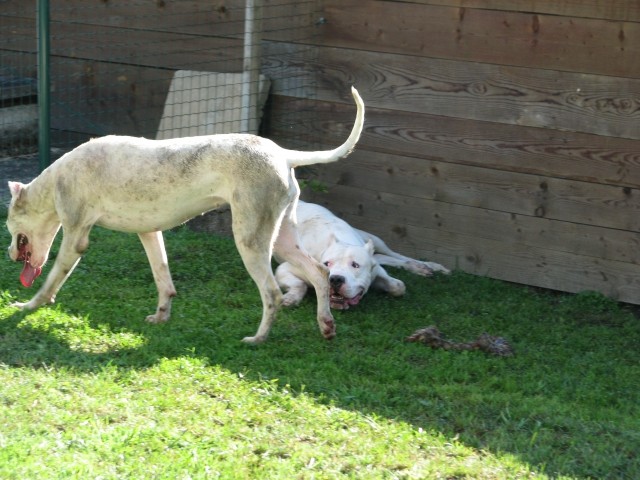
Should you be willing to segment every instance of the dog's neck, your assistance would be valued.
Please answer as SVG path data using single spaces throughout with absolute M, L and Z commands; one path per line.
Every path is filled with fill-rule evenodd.
M 53 214 L 57 216 L 55 205 L 54 185 L 55 179 L 51 167 L 42 172 L 40 176 L 35 179 L 25 187 L 22 193 L 24 200 L 28 200 L 29 209 L 40 214 Z

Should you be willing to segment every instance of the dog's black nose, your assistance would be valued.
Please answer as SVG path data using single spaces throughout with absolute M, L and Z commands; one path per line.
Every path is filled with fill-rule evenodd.
M 332 275 L 329 280 L 330 282 L 331 287 L 337 289 L 345 283 L 345 277 L 340 275 Z

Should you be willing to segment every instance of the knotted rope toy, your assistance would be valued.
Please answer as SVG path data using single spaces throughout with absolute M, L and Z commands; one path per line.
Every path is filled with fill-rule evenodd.
M 468 350 L 479 350 L 492 355 L 507 357 L 514 354 L 513 348 L 507 340 L 502 337 L 493 336 L 486 333 L 481 334 L 477 339 L 471 342 L 461 343 L 456 343 L 443 338 L 442 334 L 434 324 L 425 328 L 420 329 L 404 339 L 408 342 L 418 342 L 423 343 L 434 349 L 438 348 L 461 351 Z

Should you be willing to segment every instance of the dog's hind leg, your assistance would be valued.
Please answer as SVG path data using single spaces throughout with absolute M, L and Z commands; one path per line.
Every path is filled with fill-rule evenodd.
M 241 253 L 242 258 L 253 258 L 256 263 L 249 264 L 245 262 L 247 270 L 259 289 L 263 307 L 263 311 L 260 324 L 254 336 L 246 336 L 242 341 L 249 344 L 258 344 L 264 342 L 267 338 L 274 322 L 278 311 L 282 302 L 282 294 L 273 275 L 268 254 L 256 256 L 254 251 L 249 255 L 242 247 L 237 248 Z
M 317 320 L 322 335 L 327 339 L 335 338 L 335 323 L 330 309 L 328 269 L 311 257 L 303 248 L 298 235 L 297 227 L 290 211 L 288 211 L 281 225 L 278 239 L 276 243 L 277 255 L 285 261 L 290 263 L 294 269 L 303 273 L 305 278 L 312 284 L 316 292 L 317 300 Z
M 176 291 L 172 281 L 162 234 L 160 231 L 145 233 L 138 234 L 147 255 L 152 271 L 154 279 L 158 292 L 158 306 L 155 314 L 147 316 L 146 320 L 151 323 L 159 323 L 167 321 L 170 318 L 172 298 L 176 295 Z
M 255 335 L 243 338 L 243 342 L 250 344 L 258 344 L 264 342 L 267 338 L 282 302 L 282 293 L 275 279 L 271 266 L 272 247 L 279 220 L 273 211 L 265 205 L 258 206 L 246 203 L 239 205 L 232 205 L 232 226 L 236 247 L 242 259 L 246 269 L 258 288 L 261 296 L 263 311 L 260 324 Z M 245 219 L 245 215 L 236 212 L 246 212 L 250 210 L 254 213 Z M 259 221 L 248 219 L 260 219 Z
M 394 252 L 393 256 L 376 253 L 374 256 L 380 265 L 390 266 L 404 269 L 415 274 L 423 276 L 431 276 L 435 272 L 440 272 L 445 274 L 449 274 L 450 270 L 440 264 L 433 262 L 420 261 L 409 257 L 403 257 Z
M 365 242 L 370 239 L 373 243 L 374 247 L 375 257 L 379 264 L 394 267 L 401 268 L 421 276 L 431 276 L 433 272 L 450 273 L 448 269 L 441 265 L 433 262 L 425 262 L 408 257 L 394 251 L 380 238 L 370 233 L 356 229 L 357 233 Z

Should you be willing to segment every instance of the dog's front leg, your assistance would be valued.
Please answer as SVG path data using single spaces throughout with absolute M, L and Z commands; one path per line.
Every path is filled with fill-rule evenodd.
M 151 323 L 160 323 L 165 322 L 169 319 L 171 311 L 171 304 L 172 298 L 176 295 L 176 291 L 172 281 L 162 234 L 162 232 L 158 232 L 140 233 L 139 237 L 142 243 L 148 258 L 158 292 L 158 306 L 155 314 L 147 316 L 146 320 Z
M 45 304 L 49 304 L 54 303 L 56 295 L 77 264 L 88 245 L 88 231 L 80 235 L 76 235 L 64 233 L 59 252 L 57 256 L 51 271 L 47 277 L 44 284 L 36 294 L 29 302 L 23 303 L 15 303 L 12 305 L 29 311 L 35 309 Z
M 400 280 L 390 276 L 386 271 L 386 270 L 379 265 L 377 265 L 373 273 L 374 279 L 372 283 L 372 287 L 390 294 L 390 295 L 398 297 L 404 295 L 406 290 L 405 284 Z
M 276 245 L 278 256 L 291 264 L 296 271 L 302 272 L 304 276 L 315 289 L 317 298 L 317 322 L 323 336 L 327 339 L 333 339 L 336 334 L 335 322 L 330 309 L 329 270 L 311 257 L 302 247 L 295 224 L 291 218 L 284 218 Z
M 283 300 L 283 306 L 287 307 L 292 306 L 297 306 L 303 299 L 308 289 L 306 282 L 301 277 L 299 273 L 294 273 L 292 265 L 287 262 L 278 265 L 275 274 L 276 280 L 285 293 Z

